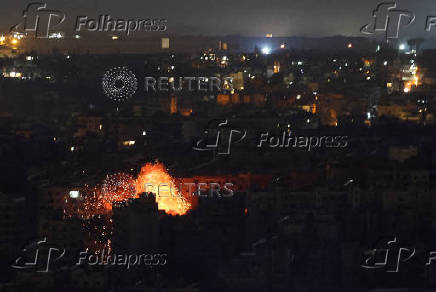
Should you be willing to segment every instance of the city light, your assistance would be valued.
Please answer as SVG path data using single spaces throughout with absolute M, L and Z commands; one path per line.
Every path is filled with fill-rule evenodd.
M 112 40 L 118 40 L 120 38 L 117 36 L 112 36 Z
M 350 49 L 354 46 L 353 45 L 352 43 L 349 43 L 347 47 Z
M 15 33 L 13 36 L 13 38 L 15 38 L 19 40 L 23 38 L 24 38 L 24 34 L 20 33 Z
M 405 50 L 406 47 L 405 44 L 400 44 L 399 46 L 399 50 Z
M 269 47 L 263 47 L 262 49 L 262 53 L 266 55 L 270 54 L 271 50 Z
M 70 191 L 69 194 L 70 198 L 79 198 L 80 194 L 80 192 L 76 190 L 72 190 L 74 191 Z
M 22 73 L 17 72 L 13 71 L 11 72 L 4 72 L 3 75 L 5 78 L 20 78 L 22 77 Z
M 56 33 L 52 33 L 49 35 L 49 39 L 62 39 L 64 37 L 63 33 L 59 32 L 54 32 Z
M 285 44 L 281 44 L 280 47 L 282 49 L 286 48 L 285 47 Z
M 129 141 L 128 139 L 127 141 L 123 141 L 123 146 L 131 146 L 135 145 L 136 142 L 131 140 Z
M 18 44 L 18 39 L 14 38 L 11 40 L 11 44 L 15 45 Z

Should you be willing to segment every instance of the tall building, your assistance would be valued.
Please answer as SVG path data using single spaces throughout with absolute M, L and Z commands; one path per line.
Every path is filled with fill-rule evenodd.
M 159 242 L 159 215 L 158 206 L 153 195 L 144 193 L 140 195 L 140 198 L 132 199 L 127 202 L 118 202 L 113 204 L 113 232 L 112 247 L 115 253 L 141 253 L 156 250 Z

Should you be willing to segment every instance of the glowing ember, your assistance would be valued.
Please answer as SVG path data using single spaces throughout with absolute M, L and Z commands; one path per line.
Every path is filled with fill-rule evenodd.
M 192 205 L 186 198 L 181 195 L 173 179 L 166 170 L 163 164 L 158 163 L 156 164 L 147 163 L 141 170 L 136 182 L 136 192 L 137 194 L 145 192 L 152 192 L 157 196 L 155 196 L 159 211 L 160 210 L 164 210 L 167 214 L 174 215 L 184 215 L 191 209 Z M 158 189 L 158 185 L 163 186 L 165 183 L 167 187 Z
M 108 175 L 104 181 L 102 187 L 102 199 L 105 203 L 107 209 L 111 208 L 112 203 L 117 202 L 126 201 L 132 198 L 135 198 L 136 194 L 136 190 L 135 181 L 133 176 L 123 173 L 117 173 L 112 175 Z

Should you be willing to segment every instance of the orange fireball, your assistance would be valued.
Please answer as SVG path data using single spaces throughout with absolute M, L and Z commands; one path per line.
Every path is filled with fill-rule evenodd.
M 159 210 L 164 210 L 167 214 L 174 215 L 184 215 L 192 208 L 192 204 L 184 197 L 178 189 L 173 179 L 166 170 L 163 164 L 159 163 L 154 164 L 148 163 L 142 167 L 139 175 L 136 181 L 136 193 L 137 195 L 144 192 L 150 192 L 154 193 Z

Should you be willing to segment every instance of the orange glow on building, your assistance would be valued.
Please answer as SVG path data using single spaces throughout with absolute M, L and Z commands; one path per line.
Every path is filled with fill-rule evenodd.
M 338 122 L 337 116 L 337 112 L 333 109 L 330 109 L 329 111 L 330 119 L 331 123 L 330 121 L 330 126 L 337 126 Z
M 371 66 L 373 64 L 373 60 L 364 59 L 363 62 L 364 60 L 364 65 L 367 67 Z
M 217 97 L 217 103 L 221 105 L 226 105 L 230 103 L 230 96 L 226 94 L 219 94 Z
M 260 94 L 255 94 L 254 97 L 254 102 L 256 106 L 263 106 L 265 103 L 265 96 Z
M 177 113 L 178 109 L 177 111 L 177 97 L 173 96 L 174 97 L 171 97 L 170 109 L 170 113 L 173 114 Z
M 232 100 L 232 104 L 240 104 L 240 98 L 239 94 L 234 94 L 231 96 Z
M 186 117 L 192 116 L 191 115 L 193 111 L 191 108 L 187 108 L 185 109 L 180 109 L 179 113 L 183 116 Z
M 274 65 L 273 67 L 274 73 L 279 73 L 280 71 L 280 62 L 276 61 L 274 61 Z

